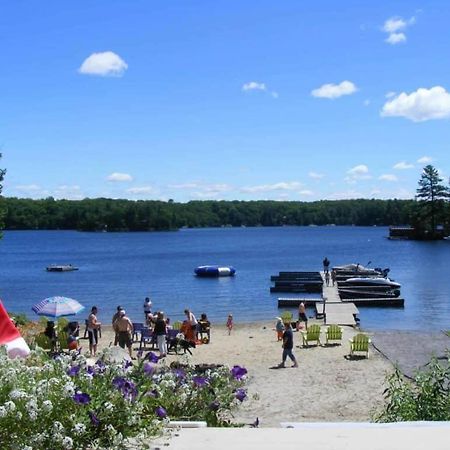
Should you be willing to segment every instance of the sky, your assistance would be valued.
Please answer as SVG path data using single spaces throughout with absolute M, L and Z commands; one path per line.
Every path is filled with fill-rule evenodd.
M 316 0 L 253 1 L 233 0 L 87 0 L 65 1 L 7 0 L 0 2 L 0 150 L 3 155 L 0 166 L 8 169 L 2 194 L 8 197 L 81 199 L 97 197 L 185 201 L 194 200 L 308 200 L 360 198 L 413 198 L 423 166 L 433 164 L 447 183 L 450 172 L 450 3 L 446 0 L 408 1 Z

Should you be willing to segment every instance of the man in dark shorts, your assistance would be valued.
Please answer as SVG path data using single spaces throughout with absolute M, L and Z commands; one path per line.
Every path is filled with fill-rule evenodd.
M 285 368 L 285 362 L 288 356 L 292 360 L 293 364 L 292 367 L 297 368 L 298 364 L 296 359 L 292 352 L 293 346 L 293 333 L 290 321 L 285 323 L 284 322 L 285 330 L 283 336 L 283 342 L 282 347 L 283 345 L 282 362 L 278 366 L 278 368 Z
M 133 325 L 130 319 L 126 316 L 126 312 L 123 309 L 119 312 L 119 316 L 114 323 L 114 329 L 118 336 L 118 342 L 120 347 L 123 348 L 127 347 L 131 358 L 132 356 L 132 345 Z
M 96 356 L 98 340 L 98 331 L 102 324 L 97 320 L 97 316 L 98 310 L 96 306 L 93 306 L 90 314 L 88 318 L 88 325 L 87 323 L 89 342 L 90 356 Z

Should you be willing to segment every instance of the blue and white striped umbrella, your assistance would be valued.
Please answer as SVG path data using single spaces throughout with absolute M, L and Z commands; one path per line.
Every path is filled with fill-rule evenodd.
M 66 297 L 56 296 L 54 297 L 49 297 L 34 305 L 32 309 L 36 314 L 44 316 L 58 318 L 56 317 L 75 315 L 82 311 L 85 307 L 76 300 Z

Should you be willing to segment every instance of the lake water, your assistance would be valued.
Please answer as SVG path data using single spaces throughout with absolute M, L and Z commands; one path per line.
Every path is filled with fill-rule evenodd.
M 365 329 L 421 329 L 436 330 L 450 328 L 450 245 L 448 241 L 431 242 L 391 241 L 387 239 L 388 229 L 380 227 L 328 227 L 232 228 L 182 230 L 176 232 L 140 233 L 84 233 L 72 231 L 6 231 L 0 243 L 0 297 L 9 311 L 26 313 L 30 317 L 36 317 L 30 308 L 33 304 L 49 296 L 60 295 L 76 298 L 88 308 L 98 305 L 100 319 L 108 324 L 117 305 L 122 305 L 133 320 L 143 321 L 142 306 L 144 297 L 151 296 L 155 310 L 163 309 L 173 320 L 182 319 L 184 308 L 189 307 L 198 315 L 205 311 L 213 322 L 225 322 L 228 314 L 233 313 L 236 322 L 272 320 L 278 315 L 277 300 L 278 296 L 293 297 L 303 294 L 269 294 L 270 276 L 282 271 L 308 271 L 321 270 L 322 259 L 326 256 L 331 260 L 331 266 L 355 262 L 365 265 L 370 261 L 372 267 L 391 267 L 390 276 L 402 284 L 402 295 L 405 299 L 405 308 L 360 308 L 361 326 Z M 192 269 L 201 264 L 233 265 L 238 272 L 233 278 L 204 279 L 195 277 Z M 48 273 L 44 268 L 53 263 L 70 263 L 79 267 L 80 271 L 63 273 Z M 87 308 L 78 319 L 84 319 L 88 312 Z

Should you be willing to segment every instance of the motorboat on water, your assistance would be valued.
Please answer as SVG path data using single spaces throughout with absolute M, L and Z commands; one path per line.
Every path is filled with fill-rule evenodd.
M 235 268 L 231 266 L 204 265 L 203 266 L 199 266 L 194 269 L 195 274 L 200 277 L 215 277 L 234 276 L 236 272 Z
M 46 271 L 51 272 L 64 272 L 80 270 L 76 267 L 71 264 L 61 265 L 53 264 L 46 267 Z
M 386 276 L 390 269 L 373 268 L 369 268 L 364 266 L 360 264 L 356 264 L 352 263 L 353 264 L 349 264 L 340 266 L 335 266 L 331 269 L 336 272 L 337 275 L 374 276 Z
M 362 286 L 354 286 L 346 288 L 340 288 L 338 292 L 341 299 L 350 299 L 373 298 L 396 298 L 400 296 L 400 289 L 392 289 L 390 288 L 382 290 L 372 290 L 372 287 L 363 287 L 368 289 L 362 289 L 361 290 Z
M 377 287 L 381 286 L 393 289 L 400 289 L 401 284 L 397 283 L 386 277 L 355 277 L 353 278 L 349 278 L 344 281 L 338 283 L 339 288 L 344 287 L 355 286 L 372 286 Z

